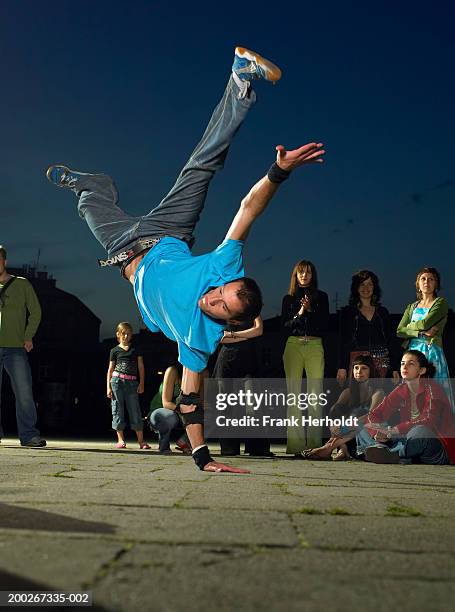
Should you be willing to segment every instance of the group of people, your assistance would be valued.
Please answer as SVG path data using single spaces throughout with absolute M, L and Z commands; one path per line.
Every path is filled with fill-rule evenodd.
M 411 354 L 418 362 L 425 378 L 435 377 L 431 386 L 438 400 L 432 404 L 434 411 L 437 402 L 445 402 L 448 412 L 446 424 L 450 425 L 455 407 L 447 363 L 443 350 L 442 337 L 448 314 L 447 299 L 437 295 L 441 285 L 441 275 L 435 267 L 423 267 L 417 274 L 415 283 L 417 299 L 408 305 L 396 331 L 391 328 L 389 312 L 381 303 L 381 289 L 377 275 L 368 270 L 361 270 L 352 276 L 349 304 L 340 310 L 337 379 L 341 385 L 350 380 L 349 387 L 343 391 L 331 411 L 332 416 L 340 416 L 347 412 L 359 417 L 363 421 L 377 417 L 375 410 L 384 398 L 384 386 L 379 382 L 390 376 L 397 386 L 402 379 L 407 383 L 409 378 L 405 364 Z M 303 370 L 307 373 L 307 391 L 318 394 L 322 391 L 324 372 L 324 355 L 323 340 L 328 325 L 329 311 L 327 294 L 319 290 L 317 272 L 313 262 L 302 260 L 297 263 L 292 272 L 288 294 L 284 297 L 282 307 L 282 327 L 288 336 L 283 358 L 288 390 L 295 395 L 301 390 Z M 290 427 L 288 431 L 287 451 L 303 458 L 329 458 L 336 449 L 335 459 L 339 460 L 350 456 L 346 443 L 356 437 L 352 432 L 334 432 L 328 443 L 321 447 L 322 431 L 320 426 L 314 427 Z M 394 336 L 404 339 L 402 347 L 406 352 L 399 360 L 395 346 Z M 317 418 L 322 416 L 322 407 L 315 403 L 308 411 Z M 389 397 L 399 398 L 404 387 L 400 386 Z M 363 455 L 365 444 L 358 443 L 357 453 Z M 449 455 L 441 454 L 440 461 L 447 462 Z M 420 411 L 414 410 L 414 418 L 418 419 Z M 298 413 L 298 408 L 292 408 L 290 414 Z M 369 453 L 367 457 L 379 456 Z
M 241 473 L 245 470 L 214 461 L 204 440 L 204 413 L 201 395 L 201 375 L 220 342 L 224 341 L 227 326 L 242 326 L 227 335 L 246 341 L 245 333 L 261 313 L 262 295 L 256 281 L 245 276 L 243 260 L 244 243 L 254 222 L 265 210 L 283 183 L 302 167 L 323 162 L 325 151 L 322 143 L 314 141 L 288 152 L 283 145 L 276 146 L 276 160 L 243 199 L 222 243 L 213 252 L 194 257 L 190 250 L 194 242 L 193 232 L 203 209 L 209 185 L 216 172 L 223 167 L 234 137 L 256 101 L 253 80 L 265 80 L 275 84 L 281 77 L 281 69 L 257 53 L 237 46 L 227 87 L 202 137 L 167 196 L 145 216 L 133 217 L 118 207 L 118 191 L 109 175 L 74 171 L 63 165 L 51 165 L 46 172 L 47 178 L 54 185 L 74 192 L 78 200 L 78 212 L 107 253 L 107 259 L 98 261 L 102 267 L 118 266 L 123 278 L 132 284 L 136 301 L 145 324 L 151 332 L 161 331 L 178 345 L 179 361 L 183 368 L 179 394 L 175 401 L 175 412 L 189 439 L 193 461 L 203 471 Z M 289 332 L 284 361 L 291 387 L 295 389 L 304 367 L 316 386 L 323 363 L 322 329 L 328 312 L 327 296 L 318 290 L 315 268 L 306 263 L 296 271 L 295 289 L 283 303 L 285 324 Z M 430 297 L 437 291 L 436 282 L 433 292 L 423 283 L 421 300 L 406 312 L 399 333 L 413 341 L 440 346 L 444 317 L 444 301 Z M 359 339 L 366 330 L 379 326 L 383 314 L 367 285 L 375 281 L 370 277 L 361 281 L 360 302 L 356 299 L 347 315 Z M 317 445 L 322 432 L 309 430 L 292 441 L 292 450 L 299 452 L 301 445 Z M 387 355 L 377 349 L 388 345 L 379 335 L 377 347 L 370 340 L 367 345 L 373 359 L 386 370 Z M 115 375 L 119 355 L 114 355 L 108 387 L 112 390 L 130 379 Z M 351 366 L 346 358 L 347 341 L 339 371 L 339 379 L 346 378 Z M 117 444 L 124 444 L 119 434 Z M 139 387 L 140 383 L 140 366 L 138 361 Z

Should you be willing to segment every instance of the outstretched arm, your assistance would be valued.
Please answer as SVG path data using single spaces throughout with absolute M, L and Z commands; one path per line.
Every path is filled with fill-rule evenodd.
M 273 182 L 266 176 L 255 184 L 247 195 L 242 201 L 239 209 L 226 235 L 226 239 L 245 240 L 252 224 L 257 217 L 261 215 L 278 189 L 279 183 Z M 282 145 L 276 146 L 277 154 L 276 164 L 283 170 L 290 172 L 296 168 L 305 164 L 312 163 L 322 163 L 324 152 L 322 143 L 310 143 L 292 151 L 286 151 Z

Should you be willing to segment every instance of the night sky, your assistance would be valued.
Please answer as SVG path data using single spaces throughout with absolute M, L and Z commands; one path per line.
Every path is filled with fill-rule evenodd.
M 453 264 L 455 182 L 453 166 L 454 120 L 454 5 L 450 2 L 299 2 L 269 3 L 199 2 L 2 0 L 0 14 L 1 97 L 0 183 L 1 193 L 0 242 L 8 246 L 10 267 L 39 261 L 57 280 L 57 286 L 79 296 L 102 321 L 102 336 L 112 336 L 116 322 L 127 319 L 138 329 L 139 319 L 131 289 L 115 270 L 100 270 L 95 261 L 105 253 L 76 214 L 76 196 L 51 185 L 44 176 L 50 163 L 64 163 L 77 170 L 110 173 L 120 190 L 120 205 L 135 216 L 150 211 L 166 194 L 203 131 L 229 76 L 235 44 L 255 49 L 276 62 L 283 69 L 283 79 L 275 87 L 263 82 L 257 84 L 258 100 L 233 144 L 224 170 L 214 179 L 196 236 L 195 255 L 213 249 L 221 242 L 241 199 L 272 163 L 276 143 L 292 148 L 313 140 L 326 144 L 326 165 L 305 167 L 293 175 L 252 230 L 246 248 L 246 271 L 264 288 L 264 318 L 278 314 L 293 264 L 300 258 L 312 259 L 318 268 L 321 289 L 328 291 L 332 312 L 347 301 L 351 274 L 359 268 L 372 268 L 381 278 L 384 306 L 397 313 L 414 298 L 415 272 L 423 265 L 435 265 L 442 273 L 445 297 L 455 306 L 455 270 Z

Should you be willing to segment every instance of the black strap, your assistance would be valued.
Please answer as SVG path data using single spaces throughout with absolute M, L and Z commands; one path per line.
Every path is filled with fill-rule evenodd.
M 10 279 L 5 283 L 0 291 L 0 309 L 1 307 L 2 309 L 5 304 L 4 297 L 5 293 L 9 286 L 13 283 L 16 278 L 16 276 L 11 275 Z

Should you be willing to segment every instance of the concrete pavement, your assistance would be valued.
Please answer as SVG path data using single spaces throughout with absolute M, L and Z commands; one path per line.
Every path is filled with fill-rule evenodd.
M 91 590 L 95 610 L 199 611 L 207 608 L 221 610 L 315 610 L 348 611 L 370 608 L 377 610 L 449 610 L 455 598 L 455 474 L 451 466 L 381 466 L 355 462 L 342 463 L 297 461 L 287 458 L 280 447 L 278 459 L 233 458 L 230 463 L 252 470 L 252 475 L 209 474 L 198 471 L 190 458 L 179 455 L 161 456 L 154 451 L 139 451 L 131 440 L 126 450 L 115 450 L 111 442 L 50 441 L 46 449 L 22 449 L 14 439 L 3 439 L 0 448 L 0 590 Z

